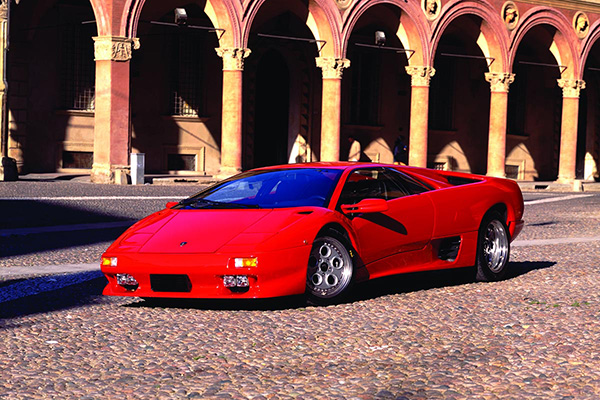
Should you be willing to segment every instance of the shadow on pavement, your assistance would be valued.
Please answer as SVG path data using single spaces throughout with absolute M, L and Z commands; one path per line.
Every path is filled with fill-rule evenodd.
M 2 282 L 0 289 L 0 329 L 4 328 L 1 319 L 11 318 L 39 313 L 43 313 L 61 310 L 101 301 L 100 295 L 108 281 L 98 271 L 64 275 L 54 275 L 25 279 L 15 279 Z
M 15 229 L 26 228 L 40 228 L 69 225 L 90 224 L 113 222 L 133 223 L 130 219 L 84 209 L 56 204 L 50 202 L 26 200 L 0 200 L 0 213 L 2 217 L 0 224 L 0 258 L 29 254 L 40 252 L 113 241 L 126 230 L 126 226 L 101 229 L 31 233 L 15 233 Z

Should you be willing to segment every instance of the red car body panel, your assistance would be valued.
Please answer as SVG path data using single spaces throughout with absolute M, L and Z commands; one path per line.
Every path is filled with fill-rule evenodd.
M 340 163 L 315 163 L 268 167 L 262 170 L 317 168 L 339 169 L 343 172 L 325 207 L 306 206 L 269 209 L 213 209 L 209 210 L 165 209 L 149 216 L 133 225 L 106 250 L 102 259 L 118 259 L 117 266 L 102 264 L 102 271 L 109 280 L 103 294 L 122 296 L 212 298 L 264 298 L 305 293 L 308 260 L 313 242 L 324 228 L 331 227 L 344 234 L 356 252 L 356 280 L 366 280 L 399 273 L 470 266 L 475 265 L 478 231 L 485 214 L 494 208 L 505 215 L 511 241 L 518 235 L 523 226 L 523 199 L 517 183 L 509 180 L 459 173 L 380 164 Z M 350 217 L 341 212 L 340 193 L 350 174 L 358 168 L 394 168 L 429 186 L 432 190 L 387 201 L 387 211 Z M 189 278 L 189 291 L 153 290 L 152 276 L 183 276 Z M 439 259 L 438 252 L 443 239 L 460 237 L 460 247 L 455 258 L 449 260 Z M 246 291 L 237 291 L 224 287 L 224 275 L 247 275 L 250 285 Z M 132 275 L 140 285 L 133 290 L 117 283 L 116 274 Z M 257 258 L 257 265 L 253 267 L 234 267 L 233 258 Z

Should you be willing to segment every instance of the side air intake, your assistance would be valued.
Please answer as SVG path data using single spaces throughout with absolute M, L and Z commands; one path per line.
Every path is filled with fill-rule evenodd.
M 458 236 L 452 237 L 441 239 L 438 254 L 438 258 L 442 260 L 452 262 L 456 260 L 460 247 L 461 242 L 461 238 Z

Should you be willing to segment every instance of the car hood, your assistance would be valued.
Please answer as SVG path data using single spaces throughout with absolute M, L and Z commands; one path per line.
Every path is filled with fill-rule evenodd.
M 174 215 L 159 228 L 139 250 L 143 253 L 209 253 L 214 252 L 272 212 L 272 210 L 185 210 L 181 211 L 174 211 Z

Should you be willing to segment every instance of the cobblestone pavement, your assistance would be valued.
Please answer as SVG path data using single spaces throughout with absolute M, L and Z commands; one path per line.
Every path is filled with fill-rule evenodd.
M 533 240 L 600 236 L 598 225 L 599 195 L 547 203 L 533 203 L 526 207 L 527 226 L 511 254 L 510 277 L 497 283 L 474 283 L 472 269 L 403 275 L 359 285 L 349 303 L 328 307 L 304 307 L 299 298 L 246 302 L 199 301 L 146 303 L 142 300 L 101 297 L 103 278 L 71 275 L 0 281 L 0 291 L 19 285 L 43 287 L 49 278 L 69 283 L 58 290 L 0 301 L 0 399 L 68 398 L 73 399 L 191 399 L 550 399 L 600 399 L 600 240 L 541 245 Z M 525 196 L 530 201 L 555 196 L 532 194 Z

